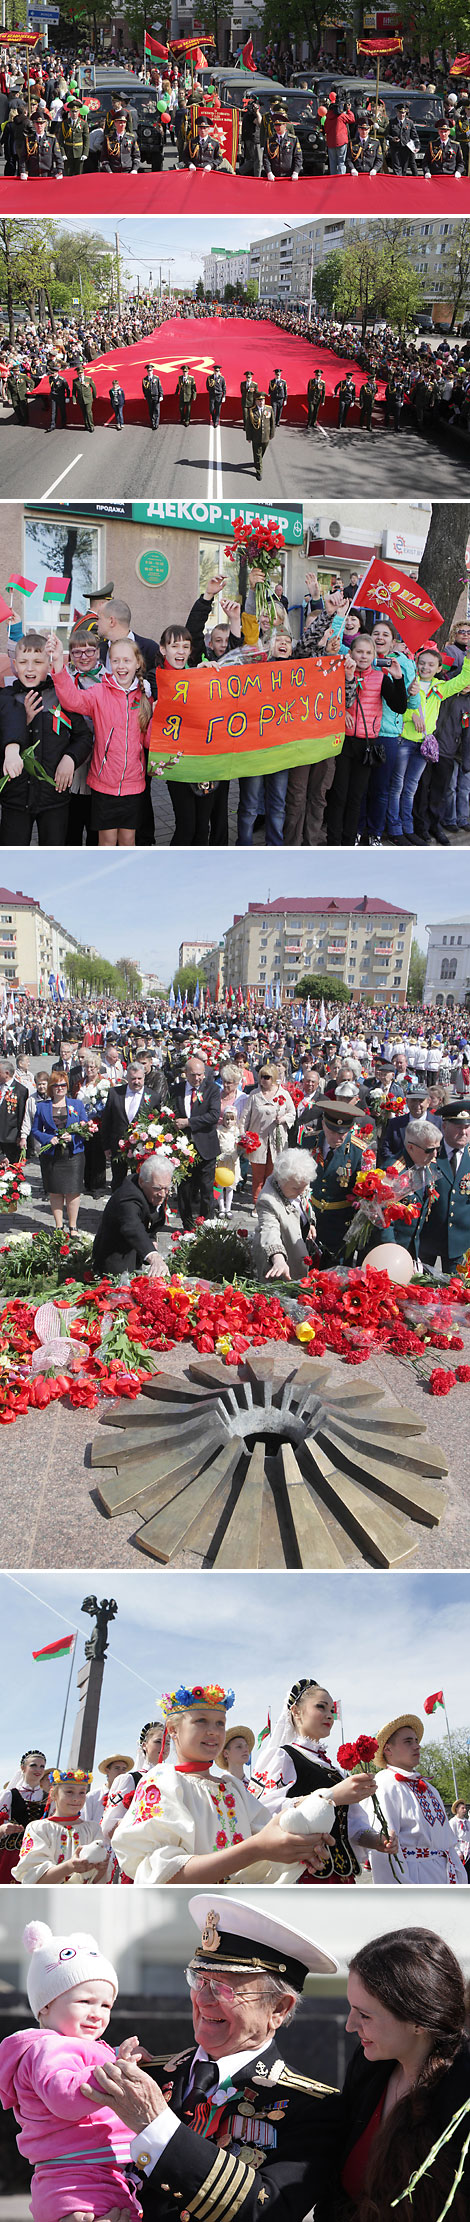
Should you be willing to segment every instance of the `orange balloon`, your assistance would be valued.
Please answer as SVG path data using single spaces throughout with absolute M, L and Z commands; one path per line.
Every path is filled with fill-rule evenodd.
M 409 1251 L 397 1244 L 380 1244 L 369 1252 L 366 1261 L 366 1266 L 378 1271 L 386 1272 L 391 1281 L 406 1286 L 411 1280 L 415 1271 L 414 1261 Z

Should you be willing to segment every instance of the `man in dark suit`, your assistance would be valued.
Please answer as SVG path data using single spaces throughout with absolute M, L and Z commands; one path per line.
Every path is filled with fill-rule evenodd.
M 188 1230 L 192 1226 L 196 1215 L 211 1219 L 214 1211 L 213 1195 L 215 1167 L 218 1150 L 218 1120 L 220 1116 L 220 1090 L 206 1067 L 203 1057 L 196 1053 L 191 1053 L 184 1071 L 180 1073 L 171 1088 L 171 1106 L 175 1113 L 177 1129 L 189 1136 L 199 1154 L 191 1172 L 178 1186 L 178 1201 L 184 1228 Z
M 111 2105 L 132 2131 L 131 2156 L 142 2176 L 140 2192 L 146 2222 L 181 2222 L 181 2216 L 210 2215 L 212 2222 L 260 2222 L 265 2202 L 276 2222 L 298 2222 L 326 2191 L 333 2167 L 339 2117 L 339 2094 L 286 2065 L 276 2043 L 277 2033 L 298 2005 L 307 1971 L 332 1971 L 334 1964 L 314 1943 L 270 1914 L 227 1895 L 227 1891 L 206 1891 L 189 1900 L 189 1910 L 201 1934 L 186 1974 L 191 1989 L 195 2044 L 175 2058 L 149 2061 L 149 2074 L 131 2059 L 94 2071 L 94 2085 L 86 2085 L 90 2103 Z
M 125 1080 L 122 1084 L 110 1088 L 104 1108 L 101 1123 L 101 1140 L 103 1149 L 111 1153 L 112 1177 L 112 1192 L 118 1189 L 126 1178 L 127 1164 L 119 1146 L 138 1116 L 161 1109 L 164 1089 L 163 1075 L 159 1074 L 151 1084 L 147 1082 L 144 1064 L 137 1062 L 129 1064 Z
M 9 1065 L 2 1061 L 0 1065 L 0 1161 L 3 1157 L 11 1165 L 17 1164 L 21 1155 L 21 1132 L 28 1099 L 28 1090 L 13 1076 Z
M 461 1097 L 451 1100 L 442 1107 L 442 1141 L 433 1172 L 433 1184 L 438 1192 L 420 1242 L 421 1263 L 434 1264 L 439 1255 L 444 1274 L 453 1274 L 465 1252 L 470 1246 L 470 1097 Z
M 156 1237 L 157 1230 L 165 1225 L 165 1207 L 172 1179 L 171 1161 L 159 1152 L 144 1160 L 135 1179 L 124 1172 L 124 1181 L 109 1198 L 100 1221 L 93 1246 L 93 1268 L 97 1273 L 110 1275 L 139 1270 L 144 1264 L 155 1277 L 166 1277 L 167 1269 L 165 1262 L 158 1252 Z

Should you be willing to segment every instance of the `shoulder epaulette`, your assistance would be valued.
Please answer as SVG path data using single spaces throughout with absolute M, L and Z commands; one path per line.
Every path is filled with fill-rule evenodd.
M 296 2090 L 318 2096 L 334 2095 L 336 2087 L 325 2085 L 290 2069 L 281 2059 L 275 2061 L 269 2070 L 263 2071 L 261 2061 L 256 2071 L 250 2076 L 250 2081 L 255 2084 L 265 2084 L 271 2086 L 281 2084 L 292 2091 Z
M 170 2071 L 175 2069 L 185 2061 L 191 2058 L 195 2047 L 191 2046 L 177 2055 L 168 2058 L 165 2052 L 156 2055 L 152 2055 L 148 2065 L 161 2065 Z

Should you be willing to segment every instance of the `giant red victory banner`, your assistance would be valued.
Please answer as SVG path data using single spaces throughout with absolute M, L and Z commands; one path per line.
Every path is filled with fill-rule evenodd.
M 413 654 L 428 639 L 442 623 L 442 617 L 428 594 L 418 582 L 392 564 L 376 557 L 371 562 L 356 591 L 354 602 L 361 608 L 372 610 L 378 615 L 389 618 Z
M 300 661 L 243 663 L 222 669 L 213 663 L 183 673 L 168 669 L 157 672 L 158 700 L 154 709 L 150 736 L 149 769 L 155 774 L 181 781 L 206 781 L 263 773 L 331 757 L 341 749 L 345 727 L 344 661 L 340 658 L 319 658 Z

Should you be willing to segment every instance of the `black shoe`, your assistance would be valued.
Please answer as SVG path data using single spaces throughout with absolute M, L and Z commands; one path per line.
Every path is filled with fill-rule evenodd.
M 436 841 L 439 845 L 446 846 L 451 845 L 450 838 L 441 825 L 436 828 L 435 837 Z

